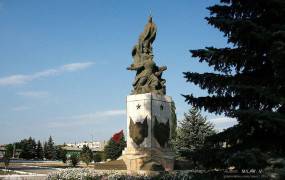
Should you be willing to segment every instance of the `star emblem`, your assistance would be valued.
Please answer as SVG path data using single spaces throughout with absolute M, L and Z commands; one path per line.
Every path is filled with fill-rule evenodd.
M 136 108 L 138 109 L 136 110 L 140 109 L 141 105 L 139 104 L 137 104 Z

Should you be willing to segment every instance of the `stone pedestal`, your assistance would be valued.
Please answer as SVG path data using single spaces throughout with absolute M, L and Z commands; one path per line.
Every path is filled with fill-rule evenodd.
M 164 170 L 169 171 L 173 170 L 175 153 L 169 148 L 169 140 L 171 136 L 174 118 L 173 120 L 174 107 L 172 109 L 172 101 L 171 97 L 158 95 L 151 93 L 143 94 L 133 95 L 127 96 L 127 125 L 128 129 L 127 134 L 127 146 L 123 152 L 123 159 L 129 172 L 146 171 L 159 171 Z

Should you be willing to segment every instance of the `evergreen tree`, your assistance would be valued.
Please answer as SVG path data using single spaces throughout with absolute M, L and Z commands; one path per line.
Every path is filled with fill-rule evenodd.
M 184 118 L 180 123 L 177 132 L 176 142 L 175 144 L 177 149 L 181 151 L 183 151 L 183 149 L 187 149 L 191 151 L 193 151 L 197 149 L 201 149 L 204 145 L 204 144 L 206 137 L 213 135 L 215 133 L 213 124 L 207 121 L 206 119 L 207 118 L 202 116 L 198 109 L 194 108 L 193 108 L 189 110 L 189 112 L 184 114 Z
M 116 143 L 113 139 L 113 138 L 110 139 L 107 144 L 104 148 L 104 154 L 106 159 L 109 159 L 114 160 L 121 156 L 122 154 L 123 149 L 126 147 L 126 142 L 124 136 L 125 135 L 123 135 L 120 140 L 119 143 Z
M 29 137 L 28 142 L 28 148 L 30 156 L 30 159 L 32 159 L 36 158 L 36 151 L 37 145 L 35 139 L 34 139 L 31 137 Z
M 84 145 L 81 152 L 80 153 L 80 159 L 88 166 L 91 161 L 92 161 L 93 157 L 93 153 L 92 151 L 88 146 Z
M 63 163 L 66 163 L 67 159 L 67 151 L 65 149 L 61 148 L 60 149 L 60 154 L 59 159 L 62 160 Z
M 36 145 L 37 145 L 35 141 L 32 137 L 27 138 L 29 139 L 25 139 L 21 140 L 20 145 L 21 151 L 22 149 L 20 156 L 21 158 L 26 159 L 32 159 L 36 158 Z
M 213 67 L 216 73 L 205 73 L 185 72 L 184 75 L 188 82 L 191 82 L 203 89 L 208 90 L 209 96 L 197 97 L 191 94 L 185 96 L 188 103 L 195 107 L 219 114 L 223 113 L 227 116 L 237 118 L 238 124 L 212 137 L 211 142 L 217 145 L 223 142 L 227 144 L 226 148 L 220 148 L 223 152 L 221 157 L 227 161 L 227 157 L 235 157 L 235 159 L 242 159 L 236 155 L 248 154 L 253 149 L 253 155 L 257 158 L 261 157 L 260 152 L 277 156 L 284 156 L 285 144 L 284 138 L 285 134 L 285 65 L 285 0 L 261 0 L 257 1 L 249 0 L 221 0 L 221 4 L 215 5 L 208 8 L 212 16 L 206 18 L 209 24 L 220 30 L 228 40 L 229 46 L 224 48 L 206 47 L 205 49 L 191 50 L 192 57 L 198 58 L 200 62 L 206 62 L 209 66 Z
M 196 164 L 196 159 L 192 157 L 197 157 L 196 152 L 199 152 L 203 147 L 204 149 L 204 143 L 207 137 L 211 136 L 211 135 L 215 134 L 214 128 L 213 124 L 212 124 L 206 120 L 206 117 L 203 117 L 200 112 L 195 108 L 193 108 L 189 110 L 189 112 L 184 114 L 184 118 L 180 123 L 177 129 L 177 134 L 175 143 L 175 147 L 178 152 L 181 156 L 193 161 L 195 166 Z
M 66 157 L 67 152 L 63 147 L 65 146 L 63 145 L 57 145 L 59 146 L 55 146 L 56 156 L 56 160 L 62 160 L 63 163 L 66 163 L 67 159 L 67 155 Z
M 47 142 L 44 142 L 43 151 L 44 158 L 47 159 L 48 155 L 48 151 L 47 148 L 48 150 L 48 146 Z
M 52 137 L 50 136 L 48 140 L 45 155 L 46 159 L 51 160 L 56 159 L 56 151 Z
M 44 155 L 43 148 L 41 143 L 40 140 L 38 140 L 36 148 L 36 158 L 39 159 L 43 159 Z

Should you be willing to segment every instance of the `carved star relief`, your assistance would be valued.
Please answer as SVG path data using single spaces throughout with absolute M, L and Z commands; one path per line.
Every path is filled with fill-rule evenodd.
M 136 108 L 138 109 L 136 110 L 140 109 L 141 105 L 139 104 L 137 104 Z

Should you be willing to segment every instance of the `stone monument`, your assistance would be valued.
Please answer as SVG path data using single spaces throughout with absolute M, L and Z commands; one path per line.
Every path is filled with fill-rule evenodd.
M 136 75 L 133 84 L 133 88 L 131 95 L 127 96 L 127 125 L 128 129 L 127 136 L 127 146 L 123 152 L 123 159 L 129 172 L 136 172 L 143 171 L 147 172 L 156 171 L 172 171 L 174 166 L 175 155 L 170 146 L 169 142 L 176 126 L 176 119 L 174 102 L 172 101 L 171 97 L 164 95 L 166 94 L 165 79 L 162 79 L 162 73 L 167 69 L 166 66 L 158 67 L 153 60 L 153 53 L 152 44 L 156 36 L 157 28 L 150 15 L 148 22 L 145 26 L 144 31 L 140 34 L 138 42 L 133 48 L 132 53 L 133 63 L 126 69 L 136 71 Z

